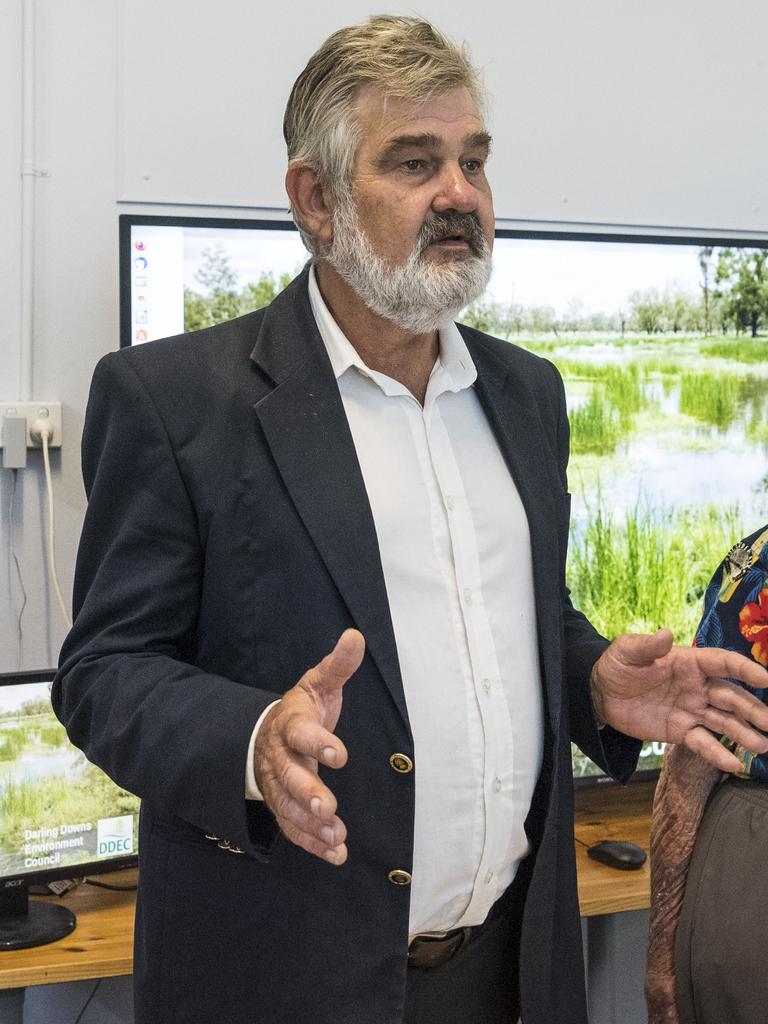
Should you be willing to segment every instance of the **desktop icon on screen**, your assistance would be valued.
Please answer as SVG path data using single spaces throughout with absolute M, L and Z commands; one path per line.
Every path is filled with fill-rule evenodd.
M 146 268 L 148 264 L 146 257 L 141 256 L 134 259 L 134 268 L 141 270 Z

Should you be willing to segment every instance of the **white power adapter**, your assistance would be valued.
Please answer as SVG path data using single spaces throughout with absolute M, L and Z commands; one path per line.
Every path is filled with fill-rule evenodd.
M 16 469 L 25 468 L 27 463 L 27 422 L 24 416 L 3 415 L 2 420 L 2 429 L 0 436 L 3 450 L 2 461 L 2 467 L 6 469 Z

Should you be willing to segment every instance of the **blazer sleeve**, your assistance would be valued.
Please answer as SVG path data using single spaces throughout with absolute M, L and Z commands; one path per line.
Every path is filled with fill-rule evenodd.
M 570 714 L 571 738 L 582 751 L 613 778 L 625 782 L 634 772 L 642 743 L 638 740 L 618 732 L 609 726 L 599 729 L 590 697 L 589 679 L 593 665 L 610 643 L 596 630 L 582 613 L 576 610 L 571 601 L 569 591 L 563 580 L 562 604 L 564 628 L 564 675 Z M 557 369 L 550 363 L 555 378 L 558 398 L 558 432 L 557 439 L 559 471 L 563 487 L 567 492 L 567 466 L 569 454 L 569 425 L 567 416 L 563 381 Z
M 202 670 L 192 663 L 203 572 L 203 551 L 195 510 L 155 401 L 124 352 L 107 355 L 97 367 L 91 387 L 82 446 L 84 480 L 89 501 L 76 565 L 74 589 L 74 625 L 64 644 L 52 693 L 54 708 L 73 742 L 117 783 L 149 803 L 157 814 L 181 817 L 198 828 L 222 836 L 256 856 L 262 841 L 268 846 L 275 837 L 264 808 L 245 800 L 245 761 L 252 727 L 268 704 L 280 696 Z

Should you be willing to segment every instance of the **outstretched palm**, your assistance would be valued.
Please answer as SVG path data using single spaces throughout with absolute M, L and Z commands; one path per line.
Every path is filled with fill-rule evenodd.
M 593 667 L 592 684 L 596 707 L 604 721 L 623 733 L 636 737 L 684 744 L 724 771 L 738 771 L 739 760 L 719 743 L 714 734 L 723 735 L 755 753 L 768 752 L 768 740 L 760 730 L 768 731 L 768 708 L 752 694 L 729 680 L 736 678 L 754 689 L 768 685 L 766 670 L 742 655 L 721 649 L 672 646 L 672 634 L 666 629 L 651 635 L 629 634 L 617 638 Z

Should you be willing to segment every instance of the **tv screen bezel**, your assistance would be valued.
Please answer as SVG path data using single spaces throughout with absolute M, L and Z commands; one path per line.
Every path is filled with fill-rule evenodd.
M 626 785 L 657 780 L 660 774 L 661 769 L 657 767 L 645 769 L 639 768 L 623 784 L 601 771 L 590 775 L 573 776 L 573 786 L 577 789 L 606 785 Z

